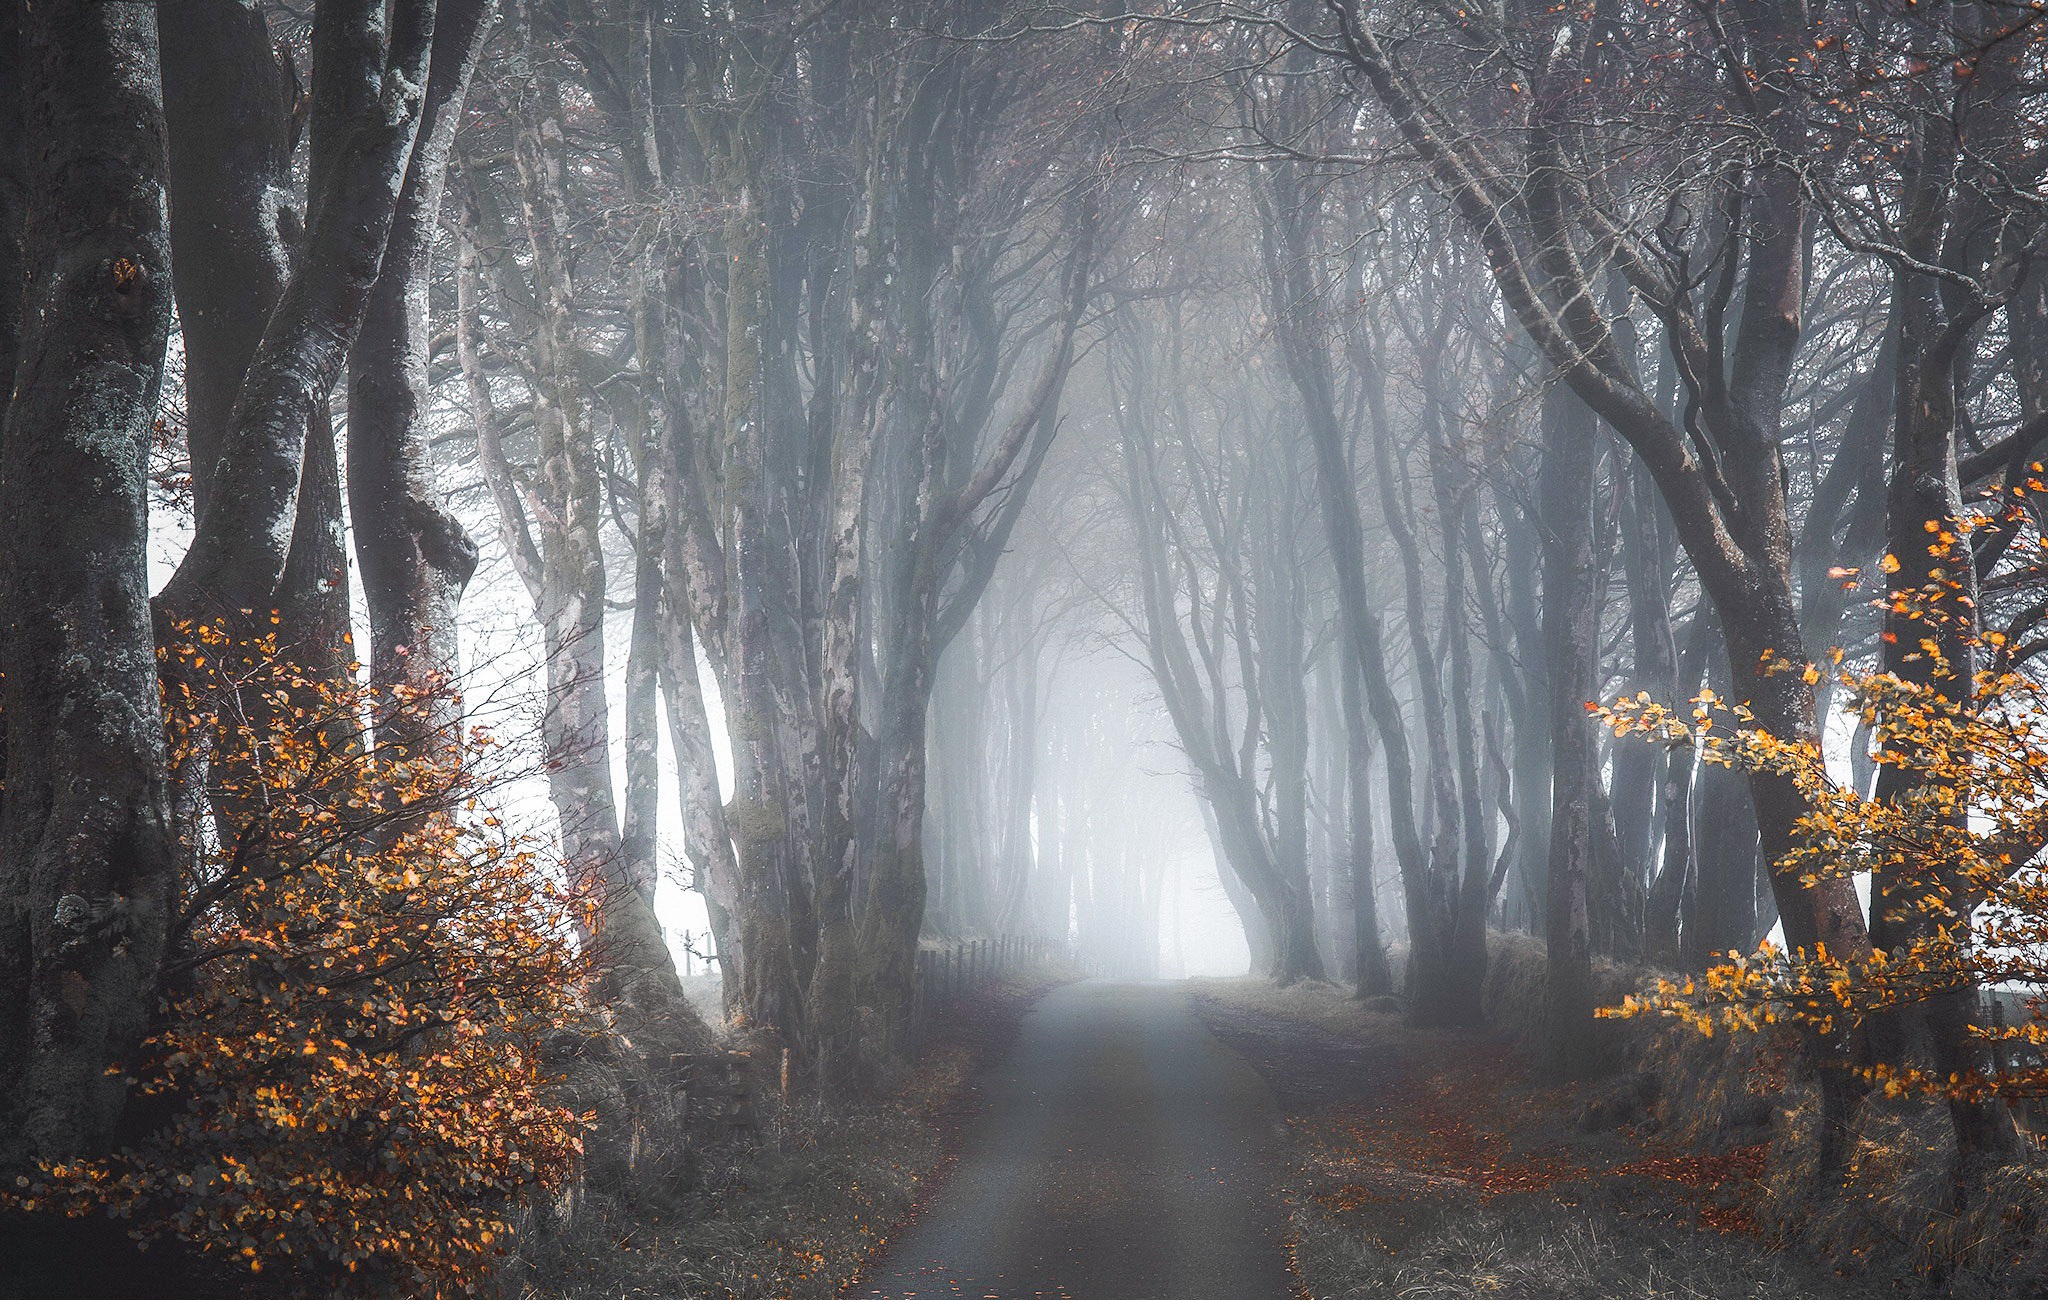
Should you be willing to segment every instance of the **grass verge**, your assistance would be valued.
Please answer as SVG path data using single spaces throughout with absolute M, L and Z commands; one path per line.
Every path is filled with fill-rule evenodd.
M 526 1248 L 515 1294 L 525 1300 L 823 1300 L 848 1288 L 944 1173 L 979 1065 L 1008 1044 L 1024 1014 L 1055 980 L 1015 980 L 985 989 L 929 1026 L 924 1047 L 875 1101 L 829 1108 L 802 1102 L 765 1117 L 761 1140 L 700 1151 L 686 1192 L 666 1198 L 589 1193 L 571 1226 Z
M 1195 1002 L 1212 1028 L 1262 1072 L 1288 1114 L 1291 1163 L 1287 1189 L 1295 1266 L 1308 1295 L 1321 1300 L 1831 1300 L 1921 1293 L 1918 1278 L 1845 1278 L 1766 1237 L 1754 1216 L 1765 1156 L 1757 1145 L 1705 1151 L 1602 1120 L 1592 1098 L 1571 1087 L 1539 1087 L 1514 1044 L 1498 1036 L 1409 1029 L 1394 1015 L 1366 1010 L 1333 985 L 1301 985 L 1281 990 L 1261 980 L 1197 981 Z

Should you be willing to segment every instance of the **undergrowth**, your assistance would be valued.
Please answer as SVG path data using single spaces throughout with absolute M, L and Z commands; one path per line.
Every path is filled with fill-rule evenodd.
M 733 1142 L 699 1152 L 684 1191 L 666 1199 L 589 1190 L 571 1223 L 528 1244 L 520 1262 L 519 1300 L 821 1300 L 842 1293 L 881 1250 L 943 1168 L 966 1085 L 982 1061 L 1005 1047 L 1019 1019 L 1050 981 L 1019 980 L 986 989 L 929 1029 L 926 1047 L 896 1072 L 878 1100 L 827 1108 L 810 1101 L 770 1109 L 759 1141 Z
M 1401 1250 L 1390 1251 L 1348 1230 L 1330 1215 L 1297 1220 L 1304 1236 L 1302 1263 L 1320 1300 L 1589 1300 L 1787 1300 L 1809 1294 L 1778 1259 L 1731 1253 L 1714 1240 L 1663 1231 L 1623 1220 L 1606 1222 L 1560 1207 L 1513 1206 L 1503 1211 L 1466 1207 L 1415 1233 Z
M 1390 1014 L 1361 1006 L 1332 984 L 1285 988 L 1249 981 L 1199 981 L 1197 1002 L 1214 1029 L 1265 1074 L 1289 1114 L 1291 1166 L 1287 1188 L 1295 1265 L 1307 1294 L 1322 1300 L 1782 1300 L 1831 1300 L 1918 1293 L 1921 1280 L 1903 1273 L 1843 1278 L 1807 1255 L 1782 1250 L 1757 1217 L 1767 1195 L 1763 1129 L 1746 1127 L 1751 1113 L 1730 1107 L 1743 1121 L 1714 1146 L 1687 1142 L 1649 1122 L 1656 1098 L 1639 1096 L 1624 1106 L 1600 1090 L 1539 1086 L 1514 1043 L 1500 1034 L 1415 1031 Z
M 940 1153 L 938 1129 L 931 1119 L 934 1095 L 947 1092 L 964 1072 L 964 1054 L 955 1050 L 925 1061 L 912 1091 L 882 1103 L 842 1110 L 828 1117 L 811 1105 L 796 1106 L 773 1119 L 761 1146 L 716 1151 L 699 1166 L 699 1184 L 672 1209 L 654 1212 L 617 1196 L 593 1194 L 571 1227 L 534 1248 L 524 1295 L 539 1300 L 623 1300 L 627 1297 L 763 1300 L 834 1295 L 885 1240 L 892 1224 L 906 1213 Z

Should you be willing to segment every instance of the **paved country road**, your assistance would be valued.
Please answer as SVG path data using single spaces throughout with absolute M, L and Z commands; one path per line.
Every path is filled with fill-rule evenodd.
M 1283 1249 L 1283 1213 L 1270 1182 L 1283 1125 L 1273 1098 L 1256 1073 L 1205 1029 L 1181 984 L 1088 982 L 1057 988 L 1026 1016 L 1016 1046 L 983 1083 L 984 1107 L 965 1132 L 958 1164 L 917 1219 L 848 1294 L 890 1300 L 989 1300 L 1287 1300 L 1297 1294 Z

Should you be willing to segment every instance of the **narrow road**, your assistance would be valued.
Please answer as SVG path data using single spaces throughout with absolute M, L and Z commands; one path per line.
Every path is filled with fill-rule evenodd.
M 1088 982 L 1056 989 L 1027 1016 L 1015 1048 L 984 1084 L 985 1109 L 966 1131 L 959 1163 L 922 1214 L 850 1294 L 868 1298 L 947 1300 L 1285 1300 L 1297 1294 L 1283 1249 L 1283 1214 L 1269 1180 L 1283 1123 L 1273 1097 L 1252 1069 L 1214 1038 L 1195 1015 L 1181 985 Z

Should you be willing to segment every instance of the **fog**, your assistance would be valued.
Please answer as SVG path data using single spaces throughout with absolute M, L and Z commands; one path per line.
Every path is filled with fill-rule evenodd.
M 1946 1167 L 1917 1181 L 1962 1215 L 2048 1125 L 2038 992 L 2048 947 L 2048 513 L 2048 47 L 2041 4 L 1195 0 L 1136 8 L 990 0 L 199 0 L 0 11 L 0 921 L 0 1220 L 106 1215 L 260 1267 L 307 1251 L 350 1271 L 376 1251 L 294 1238 L 345 1218 L 290 1189 L 339 1185 L 435 1295 L 583 1181 L 702 1200 L 761 1181 L 757 1156 L 879 1124 L 937 1161 L 936 1119 L 1009 1042 L 1066 1086 L 1079 1149 L 1183 1182 L 1208 1148 L 1141 1142 L 1074 1079 L 1130 1084 L 1160 1133 L 1199 1113 L 1252 1136 L 1214 1165 L 1256 1183 L 1298 1059 L 1320 1104 L 1418 1078 L 1485 1069 L 1496 1045 L 1583 1107 L 1581 1130 L 1648 1132 L 1658 1106 L 1790 1119 L 1712 1140 L 1813 1174 L 1772 1204 L 1847 1206 L 1908 1097 Z M 1017 1177 L 1040 1100 L 1022 1074 L 984 1176 Z M 376 1190 L 411 1133 L 454 1144 L 418 1159 L 431 1213 Z M 1646 1023 L 1722 1044 L 1682 1062 Z M 1241 1259 L 1151 1272 L 1216 1287 Z M 1758 1104 L 1674 1101 L 1711 1077 Z

